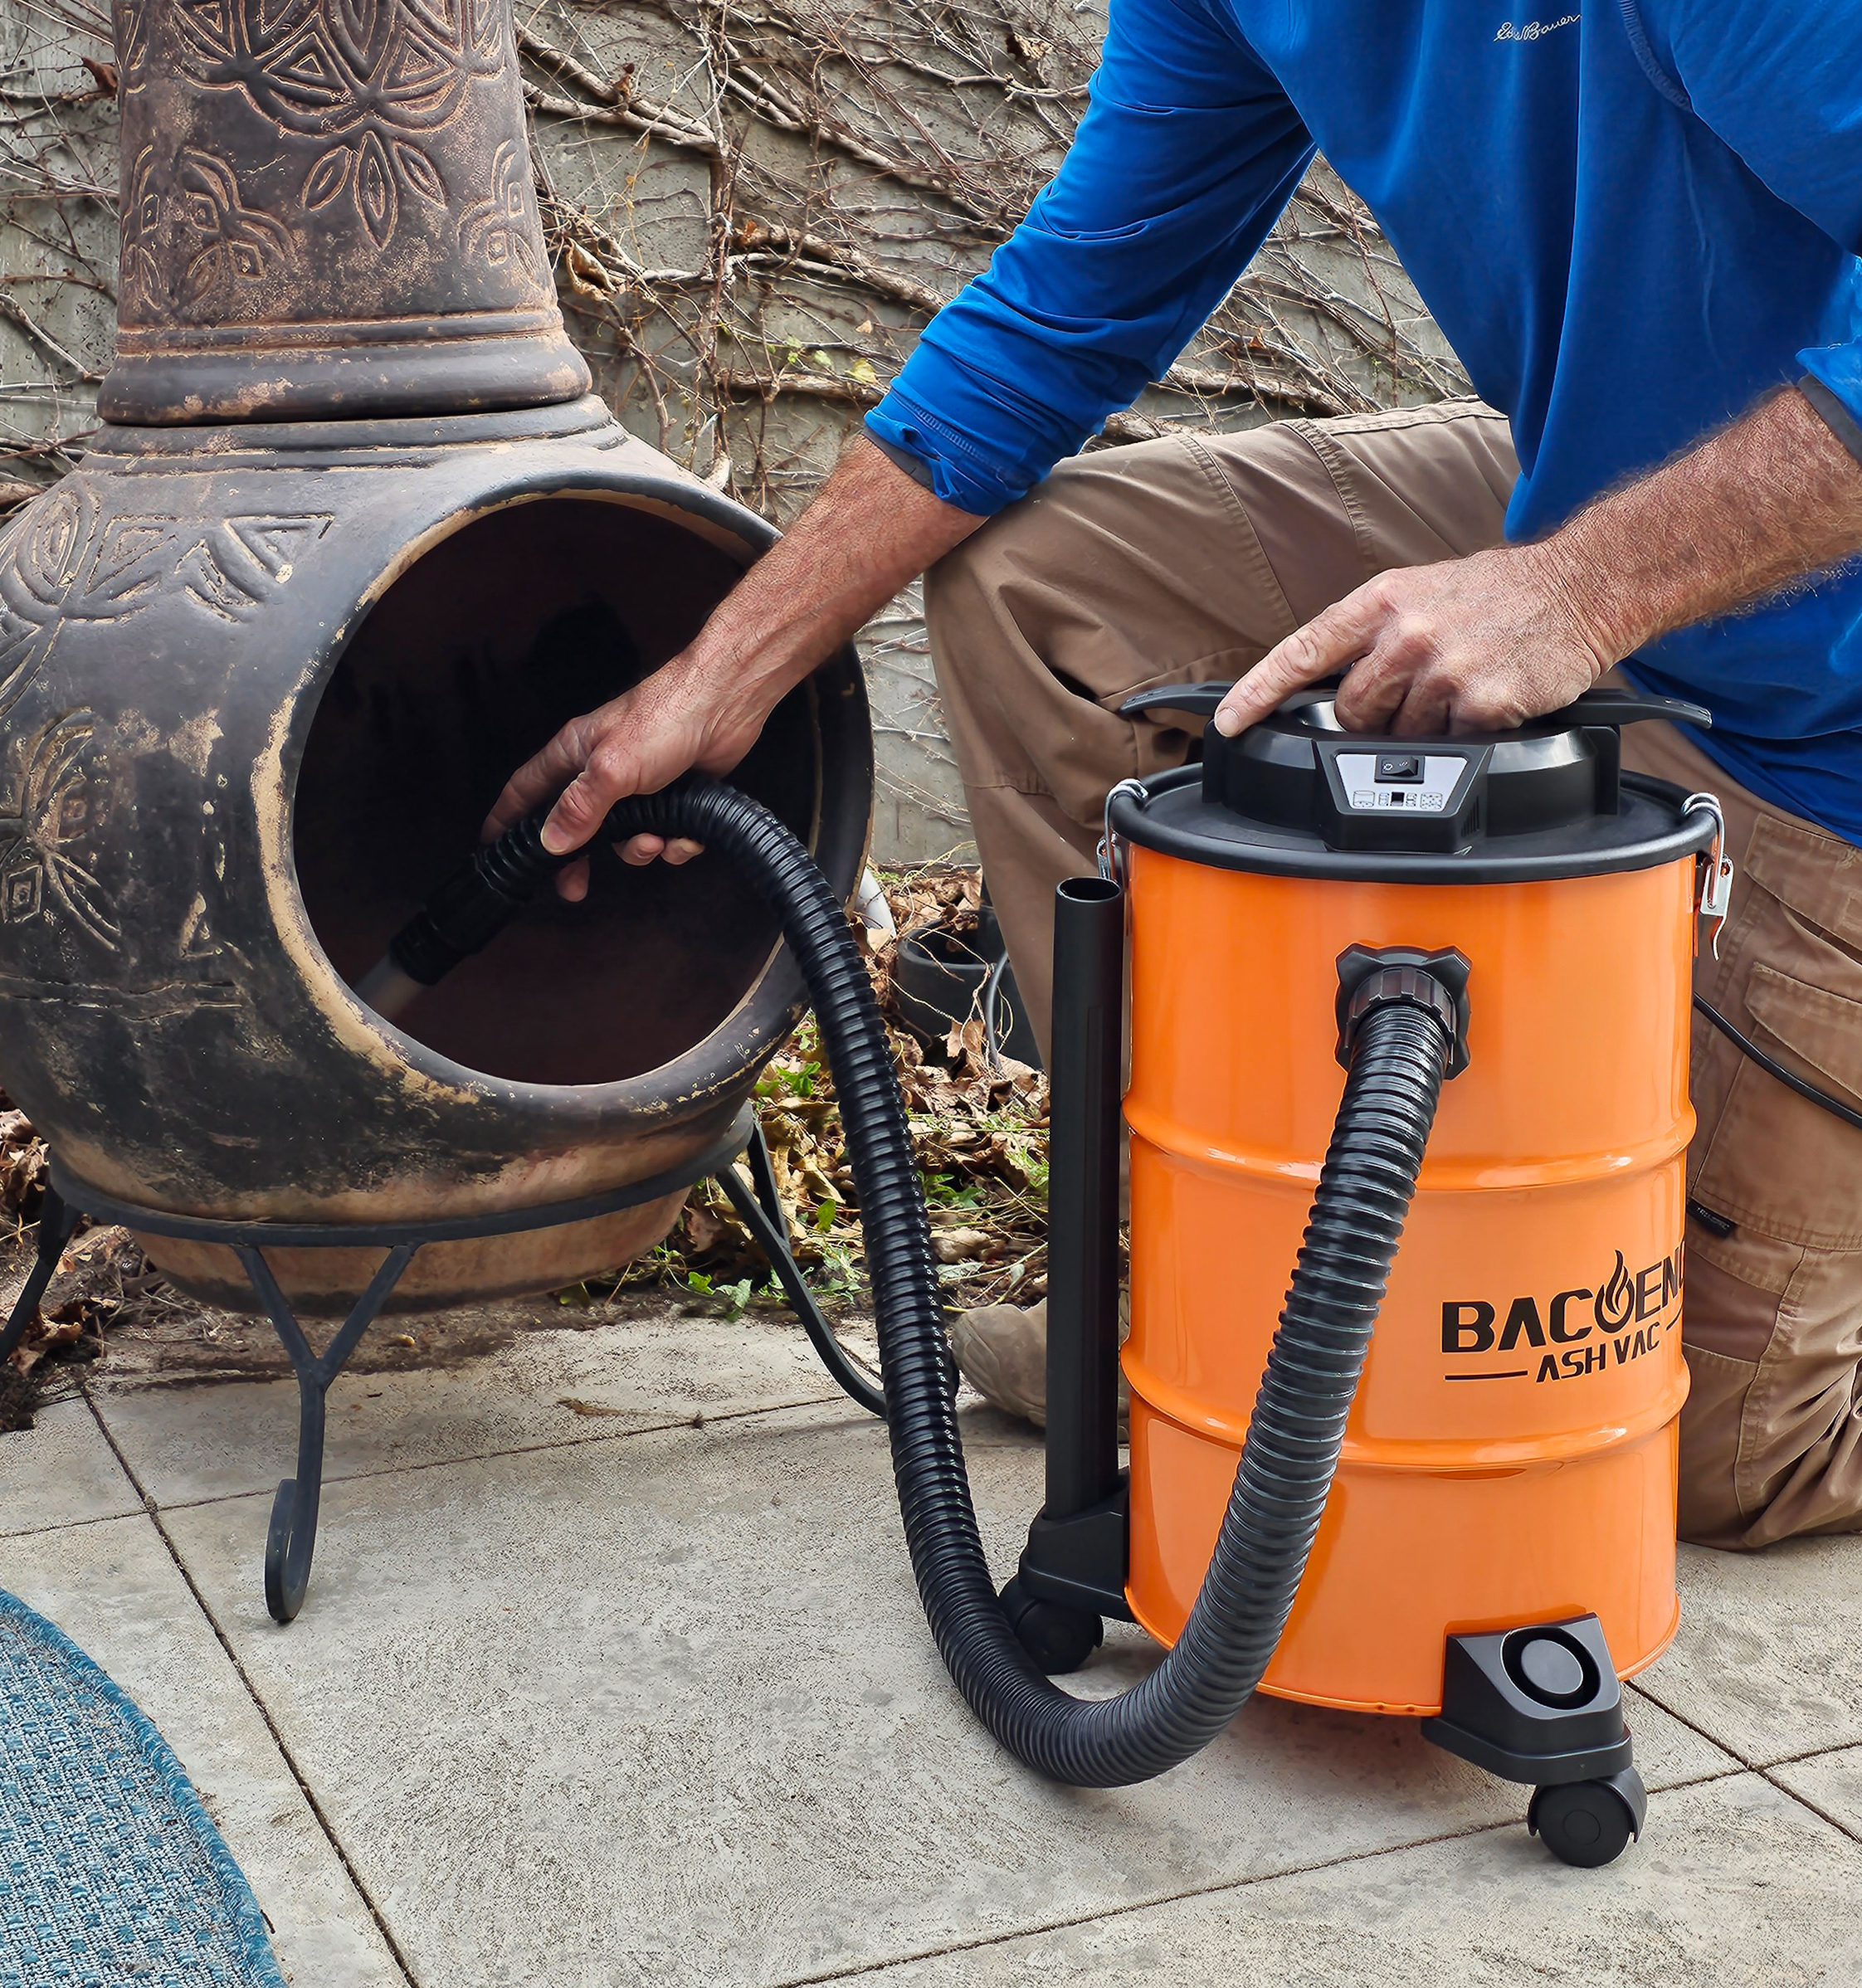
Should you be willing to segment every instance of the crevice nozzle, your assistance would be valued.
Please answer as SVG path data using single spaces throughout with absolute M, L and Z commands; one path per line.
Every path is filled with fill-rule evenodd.
M 548 810 L 520 820 L 495 841 L 482 845 L 439 887 L 391 942 L 387 954 L 354 985 L 358 996 L 387 1020 L 397 1020 L 419 996 L 469 956 L 482 949 L 524 908 L 542 883 L 571 860 L 575 852 L 556 855 L 544 849 L 541 833 Z

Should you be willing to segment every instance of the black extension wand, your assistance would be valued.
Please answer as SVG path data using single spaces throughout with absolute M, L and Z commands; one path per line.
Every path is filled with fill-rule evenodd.
M 541 833 L 548 812 L 546 809 L 517 822 L 492 843 L 485 844 L 434 891 L 422 908 L 392 939 L 385 955 L 354 985 L 357 996 L 385 1019 L 396 1021 L 427 990 L 471 954 L 480 950 L 519 914 L 542 884 L 581 851 L 553 854 L 543 847 Z

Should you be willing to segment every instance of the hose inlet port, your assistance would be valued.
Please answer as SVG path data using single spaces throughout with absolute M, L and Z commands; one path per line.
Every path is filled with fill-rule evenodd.
M 1470 962 L 1460 951 L 1352 946 L 1339 956 L 1336 1014 L 1338 1032 L 1336 1055 L 1340 1065 L 1349 1070 L 1356 1040 L 1367 1017 L 1378 1008 L 1395 1004 L 1416 1006 L 1435 1015 L 1446 1033 L 1447 1045 L 1444 1077 L 1452 1078 L 1468 1067 L 1470 1011 L 1468 992 Z

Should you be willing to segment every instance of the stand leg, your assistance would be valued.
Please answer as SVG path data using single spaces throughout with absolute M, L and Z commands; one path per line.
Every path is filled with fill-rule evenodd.
M 306 1594 L 319 1520 L 326 1415 L 326 1392 L 300 1370 L 300 1426 L 295 1478 L 279 1483 L 269 1523 L 264 1566 L 264 1588 L 268 1613 L 280 1625 L 292 1621 L 299 1613 Z
M 300 1432 L 295 1477 L 278 1484 L 269 1528 L 265 1565 L 265 1592 L 269 1613 L 281 1625 L 295 1619 L 305 1600 L 315 1544 L 320 1501 L 327 1390 L 392 1293 L 420 1245 L 401 1243 L 391 1250 L 322 1356 L 315 1355 L 259 1248 L 240 1245 L 236 1253 L 295 1367 L 300 1390 Z
M 37 1256 L 32 1269 L 0 1335 L 0 1363 L 4 1363 L 12 1355 L 37 1314 L 41 1301 L 76 1226 L 78 1216 L 49 1186 L 45 1191 L 38 1228 Z

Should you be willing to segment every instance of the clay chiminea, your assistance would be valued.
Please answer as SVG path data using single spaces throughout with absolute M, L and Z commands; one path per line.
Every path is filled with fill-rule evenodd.
M 99 396 L 106 425 L 80 466 L 0 531 L 0 1079 L 73 1180 L 147 1209 L 227 1220 L 421 1221 L 569 1201 L 690 1168 L 729 1133 L 802 992 L 769 918 L 719 861 L 632 871 L 602 851 L 586 904 L 541 903 L 393 1026 L 349 992 L 391 934 L 470 847 L 504 777 L 560 724 L 674 655 L 773 534 L 614 424 L 561 327 L 534 197 L 509 0 L 119 0 L 123 236 L 119 354 Z M 860 874 L 870 811 L 871 744 L 862 680 L 851 648 L 787 699 L 736 777 L 799 832 L 844 894 Z M 556 1284 L 626 1260 L 665 1231 L 683 1191 L 593 1221 L 422 1249 L 397 1294 L 413 1304 Z M 312 1308 L 349 1302 L 380 1252 L 269 1250 L 286 1295 Z M 214 1243 L 153 1237 L 150 1251 L 166 1272 L 209 1296 L 250 1303 L 233 1255 Z

